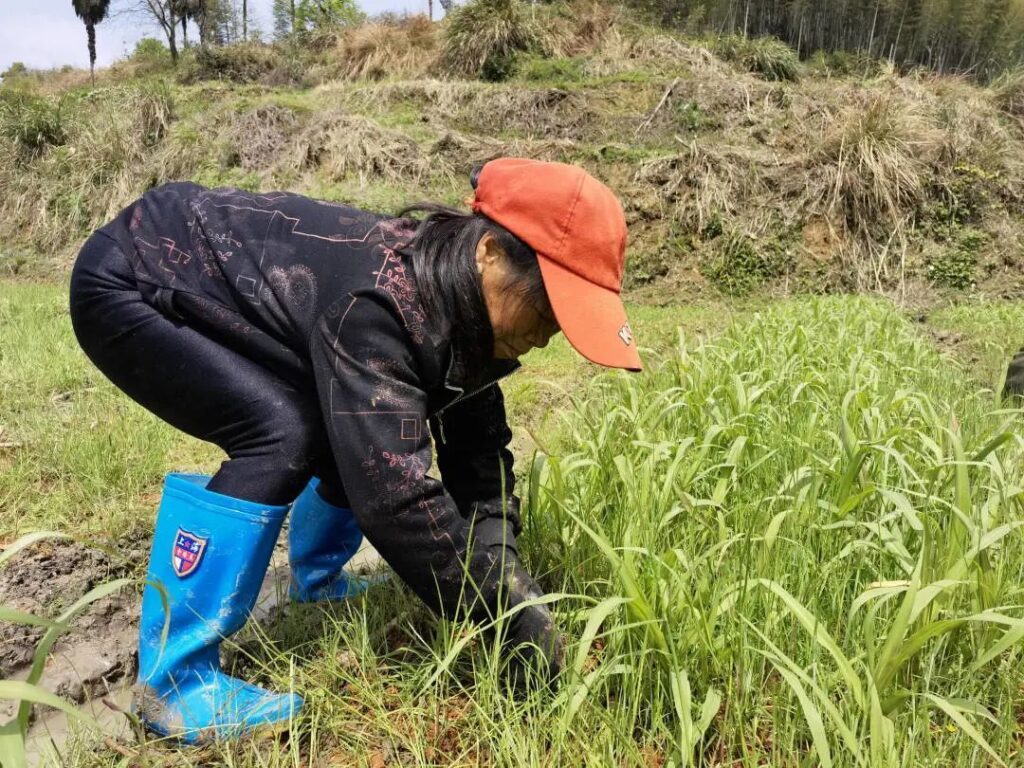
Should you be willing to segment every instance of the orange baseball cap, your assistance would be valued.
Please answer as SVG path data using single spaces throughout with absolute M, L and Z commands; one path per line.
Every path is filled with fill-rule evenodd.
M 563 334 L 581 355 L 600 365 L 638 371 L 643 368 L 620 296 L 624 266 L 627 230 L 622 206 L 609 188 L 576 165 L 517 158 L 501 158 L 485 163 L 477 179 L 472 209 L 502 225 L 536 251 L 548 298 Z

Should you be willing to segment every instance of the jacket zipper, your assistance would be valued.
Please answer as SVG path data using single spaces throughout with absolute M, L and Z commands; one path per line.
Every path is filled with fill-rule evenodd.
M 508 377 L 512 373 L 519 369 L 515 367 L 471 392 L 467 393 L 460 388 L 451 386 L 446 383 L 444 388 L 454 391 L 458 391 L 462 393 L 449 403 L 435 412 L 434 416 L 438 418 L 438 423 L 440 427 L 441 439 L 442 444 L 446 444 L 446 438 L 444 432 L 443 420 L 440 418 L 446 410 L 459 402 L 475 395 L 496 384 L 503 379 Z M 449 364 L 449 371 L 450 373 L 451 364 Z

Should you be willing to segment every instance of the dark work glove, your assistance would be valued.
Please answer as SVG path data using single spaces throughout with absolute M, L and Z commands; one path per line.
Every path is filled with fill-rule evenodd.
M 547 605 L 534 605 L 514 612 L 506 626 L 505 647 L 509 654 L 508 674 L 514 690 L 522 690 L 532 673 L 547 682 L 551 683 L 561 670 L 564 651 L 564 642 Z M 474 526 L 476 545 L 488 548 L 500 562 L 504 561 L 503 608 L 508 609 L 542 597 L 543 593 L 520 563 L 515 538 L 510 524 L 500 518 L 490 517 L 477 521 Z

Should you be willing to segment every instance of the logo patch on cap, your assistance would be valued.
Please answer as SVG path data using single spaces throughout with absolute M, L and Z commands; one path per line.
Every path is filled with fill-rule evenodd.
M 180 577 L 185 577 L 197 570 L 203 558 L 209 538 L 200 537 L 179 527 L 176 535 L 172 555 L 172 563 L 175 573 Z
M 619 339 L 627 346 L 630 346 L 633 341 L 633 336 L 628 323 L 622 325 L 618 332 Z

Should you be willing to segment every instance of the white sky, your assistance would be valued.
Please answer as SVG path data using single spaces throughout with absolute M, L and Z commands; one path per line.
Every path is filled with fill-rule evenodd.
M 88 67 L 88 53 L 85 27 L 74 13 L 71 0 L 0 0 L 0 72 L 5 71 L 14 61 L 20 61 L 30 68 L 50 68 L 70 64 L 80 67 Z M 161 30 L 155 25 L 140 24 L 138 17 L 117 16 L 116 12 L 130 4 L 130 0 L 112 0 L 111 7 L 115 14 L 97 27 L 97 66 L 105 66 L 129 53 L 140 38 L 147 36 L 162 38 Z M 357 0 L 360 7 L 370 15 L 385 11 L 417 13 L 426 12 L 427 0 Z M 272 34 L 271 12 L 272 0 L 248 0 L 250 20 L 263 30 L 265 40 Z M 435 2 L 435 18 L 440 12 L 439 3 Z

